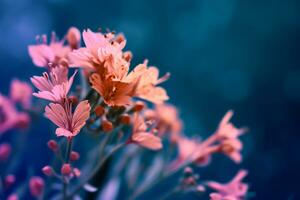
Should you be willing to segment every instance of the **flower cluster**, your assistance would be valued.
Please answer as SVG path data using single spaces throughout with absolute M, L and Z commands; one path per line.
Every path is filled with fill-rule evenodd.
M 53 154 L 54 160 L 42 168 L 44 175 L 49 178 L 49 184 L 45 184 L 43 178 L 36 176 L 31 177 L 28 183 L 31 196 L 35 198 L 48 199 L 76 199 L 80 198 L 99 199 L 117 199 L 121 195 L 127 199 L 141 199 L 145 193 L 150 191 L 166 179 L 181 172 L 182 176 L 174 188 L 164 194 L 157 194 L 157 197 L 162 196 L 166 199 L 177 193 L 187 193 L 192 192 L 201 195 L 207 195 L 212 200 L 241 200 L 246 198 L 248 186 L 240 181 L 248 174 L 245 170 L 241 170 L 235 178 L 227 184 L 222 184 L 212 181 L 202 181 L 193 168 L 207 166 L 212 162 L 214 154 L 223 154 L 238 164 L 243 160 L 241 152 L 243 145 L 239 137 L 246 132 L 246 128 L 238 128 L 230 122 L 234 111 L 228 111 L 222 119 L 215 132 L 205 139 L 191 138 L 184 134 L 184 126 L 176 107 L 166 102 L 169 98 L 168 94 L 161 84 L 169 79 L 170 73 L 160 76 L 157 67 L 149 65 L 148 59 L 135 66 L 131 65 L 132 53 L 126 50 L 126 40 L 123 34 L 117 34 L 113 31 L 101 32 L 94 32 L 89 29 L 85 30 L 81 33 L 77 28 L 71 27 L 63 39 L 59 40 L 53 32 L 49 43 L 46 35 L 37 36 L 37 44 L 29 46 L 28 50 L 34 64 L 44 70 L 43 74 L 31 77 L 31 82 L 37 90 L 32 93 L 31 87 L 24 83 L 17 80 L 13 81 L 10 98 L 0 95 L 0 134 L 12 128 L 19 127 L 29 122 L 28 114 L 18 111 L 14 104 L 19 103 L 25 111 L 32 109 L 31 102 L 31 94 L 39 99 L 46 100 L 48 105 L 44 106 L 44 116 L 54 124 L 56 129 L 52 136 L 57 136 L 48 141 L 47 145 Z M 7 160 L 12 149 L 8 144 L 4 143 L 0 145 L 0 161 Z M 21 194 L 14 193 L 8 198 L 15 199 Z M 14 177 L 6 177 L 8 183 L 14 182 Z M 85 46 L 81 46 L 81 35 Z M 80 81 L 75 80 L 80 74 Z M 126 186 L 121 191 L 120 186 Z

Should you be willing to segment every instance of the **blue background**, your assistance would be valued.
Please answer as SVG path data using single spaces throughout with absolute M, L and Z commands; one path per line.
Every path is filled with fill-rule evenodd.
M 142 1 L 138 0 L 120 1 L 38 0 L 0 0 L 0 51 L 1 79 L 0 92 L 7 94 L 10 81 L 14 76 L 27 81 L 31 75 L 39 74 L 43 71 L 34 67 L 27 53 L 27 45 L 35 43 L 36 34 L 49 33 L 54 29 L 61 37 L 71 25 L 81 29 L 88 28 L 95 30 L 99 27 L 123 32 L 128 39 L 127 48 L 134 53 L 133 64 L 141 63 L 147 57 L 151 64 L 158 66 L 162 73 L 171 72 L 171 79 L 164 85 L 168 90 L 172 102 L 178 106 L 182 117 L 185 122 L 185 133 L 189 135 L 197 134 L 205 136 L 213 132 L 222 116 L 229 109 L 235 109 L 234 123 L 249 126 L 250 132 L 242 138 L 245 143 L 244 153 L 244 161 L 240 166 L 236 166 L 225 158 L 216 158 L 211 167 L 203 171 L 200 177 L 226 181 L 234 175 L 239 168 L 247 168 L 250 173 L 246 180 L 251 184 L 251 190 L 256 193 L 255 199 L 295 199 L 299 198 L 300 163 L 299 148 L 300 55 L 300 1 L 292 0 L 281 1 L 244 0 L 190 0 L 186 1 L 172 0 Z M 42 158 L 50 156 L 45 147 L 46 138 L 50 137 L 50 124 L 45 120 L 36 122 L 32 127 L 33 136 L 29 141 L 24 160 L 38 173 L 39 169 L 48 162 Z

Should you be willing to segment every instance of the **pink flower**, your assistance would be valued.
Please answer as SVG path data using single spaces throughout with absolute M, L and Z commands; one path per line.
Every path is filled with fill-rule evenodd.
M 76 136 L 80 131 L 82 127 L 86 124 L 86 120 L 89 118 L 90 114 L 90 109 L 91 109 L 90 105 L 87 100 L 80 102 L 73 113 L 72 114 L 72 110 L 71 105 L 66 102 L 64 105 L 64 107 L 60 104 L 54 103 L 50 103 L 45 109 L 45 116 L 60 128 L 56 128 L 56 135 L 59 136 L 64 136 L 69 138 L 72 137 Z
M 241 152 L 243 145 L 239 139 L 231 138 L 233 139 L 228 139 L 222 140 L 221 145 L 221 151 L 236 163 L 240 163 L 242 161 L 242 157 Z
M 207 185 L 214 190 L 218 191 L 216 192 L 218 193 L 212 193 L 210 196 L 212 200 L 236 200 L 240 200 L 244 198 L 247 193 L 248 189 L 248 185 L 242 182 L 242 179 L 247 175 L 247 171 L 245 170 L 240 170 L 237 174 L 229 183 L 223 184 L 212 181 L 208 182 Z
M 45 184 L 44 185 L 44 181 L 41 177 L 35 176 L 31 178 L 29 182 L 29 187 L 31 195 L 37 198 L 41 196 L 43 192 Z
M 26 113 L 20 112 L 17 111 L 15 106 L 11 100 L 4 96 L 0 94 L 0 134 L 1 134 L 14 128 L 23 128 L 27 127 L 30 121 L 30 119 L 28 115 Z
M 71 49 L 67 46 L 64 46 L 64 41 L 57 41 L 57 39 L 54 33 L 53 34 L 50 43 L 51 44 L 47 44 L 47 38 L 44 34 L 42 37 L 42 40 L 40 44 L 32 45 L 31 44 L 28 48 L 29 54 L 31 57 L 34 64 L 39 67 L 47 67 L 49 63 L 55 64 L 54 65 L 54 66 L 58 65 L 61 60 L 67 58 L 67 56 Z
M 168 73 L 159 79 L 159 70 L 155 67 L 151 66 L 147 68 L 147 65 L 148 61 L 145 61 L 142 65 L 146 68 L 140 79 L 139 83 L 136 89 L 135 96 L 143 99 L 147 100 L 156 104 L 160 104 L 169 99 L 169 98 L 164 88 L 160 87 L 156 86 L 161 83 L 166 81 L 169 78 L 170 74 Z
M 246 131 L 246 129 L 244 128 L 236 128 L 233 124 L 229 122 L 233 115 L 233 111 L 231 110 L 229 110 L 225 115 L 219 124 L 219 126 L 216 132 L 220 137 L 227 138 L 236 138 L 241 135 L 245 133 Z
M 8 196 L 7 200 L 18 200 L 19 198 L 17 194 L 12 194 Z
M 11 153 L 11 145 L 8 143 L 2 143 L 4 144 L 0 144 L 0 161 L 6 161 L 9 157 Z
M 33 93 L 34 96 L 51 101 L 56 102 L 61 102 L 65 99 L 66 99 L 68 93 L 73 83 L 74 78 L 77 72 L 76 70 L 72 76 L 71 76 L 69 80 L 67 78 L 68 70 L 66 67 L 58 66 L 60 67 L 56 67 L 51 70 L 50 74 L 46 73 L 47 72 L 43 73 L 43 76 L 32 76 L 31 81 L 34 85 L 39 91 L 37 93 Z
M 143 147 L 153 150 L 158 150 L 162 148 L 162 142 L 160 138 L 154 135 L 151 131 L 147 131 L 147 126 L 142 116 L 136 113 L 135 113 L 133 117 L 133 132 L 131 136 L 130 142 L 134 143 Z
M 103 67 L 112 68 L 115 66 L 120 66 L 121 62 L 127 69 L 128 67 L 127 61 L 123 59 L 123 55 L 122 50 L 126 44 L 126 40 L 119 42 L 115 41 L 115 35 L 111 33 L 105 34 L 92 32 L 89 28 L 88 30 L 82 32 L 84 42 L 86 47 L 75 50 L 69 55 L 71 62 L 71 66 L 78 66 L 90 69 L 95 70 L 100 67 L 101 68 Z
M 145 115 L 147 119 L 153 119 L 157 123 L 156 127 L 160 136 L 164 135 L 166 133 L 170 133 L 170 138 L 173 143 L 179 139 L 179 135 L 182 130 L 182 122 L 178 115 L 178 112 L 175 106 L 168 104 L 157 104 L 154 110 L 150 109 L 149 109 L 145 111 Z
M 21 103 L 22 107 L 26 109 L 28 109 L 31 107 L 31 103 L 32 89 L 30 85 L 28 83 L 20 81 L 16 79 L 15 79 L 11 82 L 10 91 L 10 98 L 16 103 Z

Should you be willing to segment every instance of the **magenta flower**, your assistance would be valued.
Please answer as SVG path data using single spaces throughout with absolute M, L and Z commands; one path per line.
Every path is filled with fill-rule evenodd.
M 89 118 L 90 114 L 90 109 L 91 109 L 90 105 L 87 100 L 80 102 L 73 113 L 72 114 L 72 109 L 71 104 L 70 104 L 66 102 L 63 107 L 63 105 L 55 103 L 50 103 L 45 109 L 45 116 L 60 128 L 56 128 L 56 135 L 59 136 L 64 136 L 70 138 L 76 136 L 80 131 L 82 127 L 86 124 L 86 120 Z
M 210 194 L 211 200 L 240 200 L 244 198 L 247 193 L 248 189 L 248 185 L 247 184 L 242 182 L 242 179 L 247 175 L 247 171 L 245 170 L 240 170 L 236 175 L 229 183 L 223 184 L 212 181 L 208 182 L 207 185 L 214 190 L 218 191 L 215 193 Z
M 11 100 L 4 96 L 0 94 L 0 134 L 1 134 L 11 129 L 16 128 L 25 128 L 29 124 L 30 120 L 29 116 L 26 113 L 20 112 L 17 111 L 15 106 Z
M 31 103 L 32 89 L 30 85 L 28 83 L 20 81 L 16 79 L 15 79 L 11 82 L 10 91 L 10 98 L 16 103 L 20 103 L 24 109 L 28 109 L 31 107 Z
M 53 34 L 51 39 L 50 44 L 47 44 L 47 37 L 43 34 L 41 44 L 31 45 L 28 48 L 29 54 L 31 57 L 34 64 L 39 67 L 46 67 L 51 63 L 55 65 L 55 66 L 58 65 L 61 60 L 65 58 L 66 59 L 68 54 L 71 50 L 69 46 L 64 46 L 64 41 L 57 41 L 55 34 Z
M 31 178 L 29 182 L 29 187 L 31 195 L 37 198 L 41 196 L 43 192 L 45 184 L 44 181 L 41 177 L 35 176 Z
M 68 93 L 73 83 L 74 77 L 76 75 L 77 71 L 76 70 L 72 76 L 71 76 L 69 80 L 67 78 L 68 70 L 66 67 L 60 66 L 52 69 L 50 73 L 43 73 L 43 76 L 32 76 L 31 81 L 34 85 L 39 91 L 37 93 L 33 93 L 33 95 L 39 98 L 44 99 L 55 102 L 61 102 L 65 99 L 66 99 Z

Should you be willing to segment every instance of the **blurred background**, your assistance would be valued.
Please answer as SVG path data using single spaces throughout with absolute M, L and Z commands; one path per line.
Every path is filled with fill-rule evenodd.
M 128 40 L 127 49 L 132 51 L 134 55 L 132 65 L 138 64 L 148 57 L 151 65 L 159 66 L 162 73 L 171 72 L 171 78 L 165 85 L 171 98 L 170 102 L 178 106 L 185 125 L 185 133 L 189 135 L 200 135 L 205 137 L 214 131 L 219 121 L 228 109 L 236 111 L 233 120 L 237 125 L 249 127 L 249 133 L 242 138 L 245 143 L 243 164 L 237 166 L 227 159 L 222 157 L 214 159 L 212 166 L 207 169 L 200 170 L 200 176 L 204 179 L 209 178 L 222 181 L 226 181 L 233 177 L 239 168 L 249 169 L 249 175 L 246 180 L 251 184 L 251 189 L 256 195 L 254 199 L 299 199 L 300 159 L 299 153 L 300 91 L 300 1 L 294 0 L 279 1 L 257 0 L 225 0 L 221 1 L 213 0 L 162 0 L 143 1 L 139 0 L 122 1 L 38 0 L 0 0 L 0 50 L 1 80 L 0 89 L 1 93 L 7 94 L 10 82 L 13 77 L 28 81 L 30 76 L 39 74 L 43 71 L 33 66 L 27 51 L 27 45 L 35 43 L 36 34 L 50 33 L 53 29 L 62 37 L 70 26 L 75 26 L 81 29 L 90 28 L 96 31 L 99 27 L 123 32 Z M 47 120 L 40 120 L 32 125 L 31 130 L 35 136 L 28 141 L 24 160 L 36 173 L 40 173 L 40 168 L 48 162 L 44 159 L 51 155 L 45 146 L 46 139 L 49 139 L 50 125 Z

